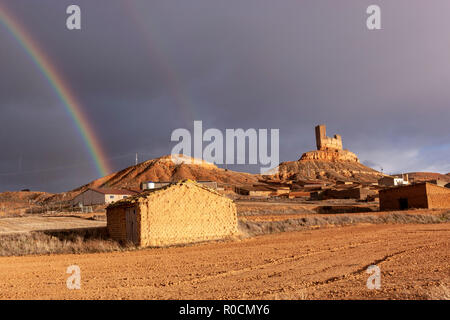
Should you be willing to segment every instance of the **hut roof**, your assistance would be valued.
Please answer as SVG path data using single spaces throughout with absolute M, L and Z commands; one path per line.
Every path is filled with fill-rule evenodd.
M 190 186 L 194 186 L 205 190 L 219 196 L 223 197 L 223 195 L 212 189 L 204 185 L 188 179 L 189 180 L 183 180 L 179 182 L 170 184 L 160 188 L 147 190 L 140 193 L 123 199 L 110 204 L 108 207 L 109 208 L 121 206 L 126 206 L 136 202 L 141 199 L 146 198 L 151 194 L 155 194 L 174 187 L 185 185 Z

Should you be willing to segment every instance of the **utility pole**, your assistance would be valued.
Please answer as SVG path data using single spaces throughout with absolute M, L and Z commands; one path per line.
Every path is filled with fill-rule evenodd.
M 136 153 L 135 165 L 139 164 L 138 163 L 138 153 Z

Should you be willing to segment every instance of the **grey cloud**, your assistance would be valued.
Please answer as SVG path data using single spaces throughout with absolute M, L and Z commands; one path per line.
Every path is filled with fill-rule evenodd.
M 192 128 L 192 120 L 203 120 L 205 128 L 280 128 L 280 161 L 295 160 L 304 152 L 314 148 L 314 124 L 326 123 L 330 134 L 338 133 L 343 136 L 344 146 L 356 153 L 367 164 L 377 164 L 390 171 L 430 170 L 448 172 L 450 92 L 446 87 L 450 81 L 450 48 L 445 41 L 450 25 L 446 15 L 450 8 L 447 0 L 434 1 L 433 5 L 420 1 L 377 1 L 382 9 L 382 31 L 369 32 L 365 27 L 365 9 L 373 1 L 236 1 L 191 0 L 187 1 L 112 1 L 0 0 L 20 19 L 49 57 L 79 99 L 115 170 L 133 164 L 135 152 L 140 152 L 142 160 L 171 152 L 170 133 L 178 127 Z M 15 172 L 21 156 L 23 171 L 70 166 L 68 170 L 57 169 L 40 173 L 0 176 L 0 190 L 15 189 L 28 185 L 40 190 L 63 191 L 97 178 L 93 163 L 79 135 L 54 92 L 8 32 L 0 27 L 0 106 L 2 114 L 0 121 L 1 144 L 0 173 Z M 83 16 L 83 29 L 79 33 L 65 30 L 65 8 L 72 3 L 80 4 Z

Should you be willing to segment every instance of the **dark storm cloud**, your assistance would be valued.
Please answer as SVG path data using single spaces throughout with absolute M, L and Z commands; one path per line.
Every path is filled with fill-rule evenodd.
M 135 152 L 140 152 L 140 160 L 171 153 L 170 133 L 179 126 L 191 129 L 193 120 L 203 120 L 204 128 L 280 128 L 280 161 L 299 159 L 301 153 L 314 148 L 314 124 L 327 123 L 329 136 L 337 132 L 343 136 L 344 146 L 358 154 L 363 162 L 384 168 L 385 172 L 423 170 L 450 172 L 449 157 L 450 81 L 450 46 L 446 44 L 450 22 L 446 17 L 450 4 L 447 0 L 434 1 L 432 6 L 422 1 L 375 1 L 382 9 L 382 31 L 368 31 L 365 26 L 365 8 L 374 1 L 218 1 L 200 0 L 178 1 L 112 1 L 0 0 L 20 19 L 46 53 L 78 98 L 95 129 L 115 170 L 133 164 Z M 2 115 L 0 122 L 0 190 L 30 187 L 43 190 L 60 191 L 75 187 L 97 177 L 92 161 L 78 133 L 57 97 L 43 77 L 7 31 L 0 27 L 0 104 Z M 70 4 L 78 4 L 82 9 L 82 31 L 68 31 L 65 27 L 65 9 Z

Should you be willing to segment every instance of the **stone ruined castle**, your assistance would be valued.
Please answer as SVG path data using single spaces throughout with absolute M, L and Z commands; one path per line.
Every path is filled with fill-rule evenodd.
M 355 154 L 343 148 L 342 139 L 340 135 L 336 135 L 332 138 L 326 136 L 326 125 L 317 125 L 315 128 L 316 142 L 317 150 L 307 152 L 303 154 L 300 160 L 312 160 L 335 161 L 340 161 L 359 162 L 359 160 Z
M 324 125 L 319 125 L 315 127 L 316 140 L 317 150 L 328 151 L 341 150 L 343 149 L 342 144 L 342 139 L 340 135 L 334 135 L 334 138 L 327 137 L 326 134 L 326 126 Z

